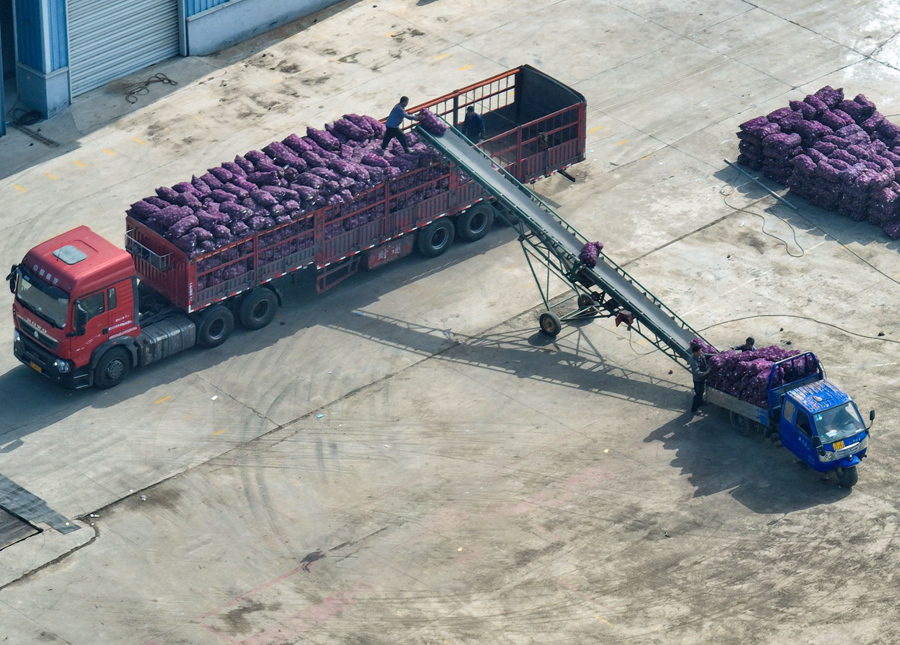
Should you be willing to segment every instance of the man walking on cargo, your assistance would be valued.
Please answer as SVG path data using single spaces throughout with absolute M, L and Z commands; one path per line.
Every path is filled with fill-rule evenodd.
M 698 344 L 691 344 L 692 355 L 689 360 L 690 367 L 693 379 L 694 389 L 694 395 L 691 410 L 691 414 L 696 414 L 700 406 L 703 402 L 704 389 L 706 378 L 710 371 L 710 368 L 706 357 L 702 352 L 702 346 Z
M 485 130 L 484 121 L 482 116 L 475 112 L 474 106 L 469 106 L 466 111 L 466 115 L 462 127 L 463 134 L 471 141 L 477 144 L 483 141 Z
M 391 140 L 395 138 L 400 142 L 405 152 L 410 154 L 407 138 L 405 134 L 400 128 L 403 122 L 404 118 L 412 120 L 420 120 L 415 116 L 407 113 L 405 109 L 409 101 L 408 97 L 403 96 L 397 105 L 395 105 L 385 123 L 386 129 L 381 146 L 381 150 L 386 150 Z

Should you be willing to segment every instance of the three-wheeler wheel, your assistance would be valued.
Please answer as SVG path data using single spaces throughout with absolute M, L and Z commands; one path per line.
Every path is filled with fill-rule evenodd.
M 848 468 L 838 468 L 836 472 L 838 483 L 843 487 L 849 488 L 855 485 L 858 481 L 858 473 L 856 465 Z
M 742 436 L 749 436 L 751 429 L 751 423 L 749 419 L 730 410 L 729 416 L 732 427 Z
M 558 335 L 563 327 L 560 318 L 555 313 L 548 311 L 540 315 L 539 322 L 541 331 L 549 336 L 554 337 Z

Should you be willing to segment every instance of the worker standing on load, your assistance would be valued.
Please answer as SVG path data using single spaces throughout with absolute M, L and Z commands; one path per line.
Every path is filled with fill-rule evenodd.
M 744 352 L 751 351 L 755 351 L 755 339 L 751 337 L 748 337 L 743 345 L 737 345 L 732 348 L 734 350 Z
M 696 414 L 699 408 L 703 403 L 704 390 L 706 378 L 710 371 L 710 369 L 707 358 L 702 352 L 702 346 L 698 344 L 691 344 L 692 355 L 689 360 L 690 367 L 693 379 L 694 389 L 694 395 L 691 410 L 691 414 Z
M 475 112 L 474 106 L 469 106 L 466 111 L 466 115 L 462 127 L 463 134 L 471 141 L 477 144 L 484 140 L 485 129 L 483 117 L 479 114 Z
M 407 113 L 405 109 L 409 101 L 408 97 L 403 96 L 397 105 L 395 105 L 385 123 L 386 129 L 381 146 L 381 150 L 386 150 L 391 140 L 395 138 L 400 142 L 405 152 L 410 154 L 407 138 L 400 128 L 403 122 L 404 118 L 412 120 L 419 120 L 417 117 Z

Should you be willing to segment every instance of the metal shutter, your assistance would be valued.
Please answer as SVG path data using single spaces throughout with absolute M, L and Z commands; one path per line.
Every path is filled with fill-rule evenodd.
M 71 93 L 73 97 L 82 94 L 111 80 L 136 71 L 160 61 L 179 54 L 179 33 L 178 0 L 68 0 L 69 66 Z

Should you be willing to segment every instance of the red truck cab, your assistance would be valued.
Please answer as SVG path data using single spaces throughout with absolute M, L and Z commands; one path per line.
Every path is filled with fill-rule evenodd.
M 109 352 L 118 345 L 132 346 L 140 331 L 137 310 L 135 269 L 132 257 L 85 226 L 80 226 L 40 244 L 28 252 L 21 264 L 14 266 L 8 278 L 14 296 L 13 313 L 15 332 L 14 353 L 19 360 L 54 381 L 71 388 L 90 387 L 96 366 L 106 356 L 114 352 L 122 364 L 112 368 L 128 370 L 134 357 L 130 351 Z

